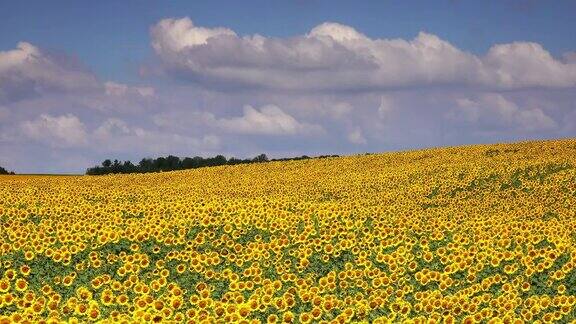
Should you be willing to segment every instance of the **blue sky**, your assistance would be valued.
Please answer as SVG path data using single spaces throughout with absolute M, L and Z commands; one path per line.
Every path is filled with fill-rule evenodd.
M 263 152 L 278 156 L 301 154 L 348 153 L 471 143 L 574 136 L 576 130 L 574 85 L 576 81 L 576 1 L 483 1 L 298 1 L 173 1 L 167 2 L 103 1 L 79 3 L 75 1 L 17 1 L 0 3 L 0 164 L 21 172 L 81 172 L 84 168 L 107 157 L 129 159 L 160 154 L 217 154 L 245 156 Z M 32 156 L 49 156 L 45 161 L 21 162 Z

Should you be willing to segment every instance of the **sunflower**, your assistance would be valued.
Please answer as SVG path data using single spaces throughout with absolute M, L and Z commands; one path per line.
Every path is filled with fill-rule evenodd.
M 91 308 L 88 312 L 88 318 L 92 321 L 96 321 L 100 316 L 100 311 L 96 308 Z
M 100 301 L 106 306 L 111 306 L 115 299 L 113 294 L 109 289 L 108 292 L 106 291 L 103 292 L 100 298 Z
M 44 310 L 44 305 L 40 303 L 34 303 L 32 306 L 32 312 L 37 315 L 40 315 Z
M 114 280 L 111 285 L 111 289 L 115 291 L 119 291 L 121 290 L 123 286 L 121 282 Z
M 184 264 L 179 264 L 176 268 L 176 272 L 179 274 L 181 274 L 185 272 L 186 270 L 186 265 Z
M 25 291 L 28 287 L 28 282 L 25 280 L 21 278 L 18 278 L 15 283 L 15 287 L 17 291 L 21 292 Z
M 10 281 L 8 279 L 4 278 L 5 279 L 0 279 L 0 292 L 3 293 L 4 293 L 10 290 Z
M 6 279 L 10 280 L 10 281 L 15 279 L 16 277 L 16 273 L 14 269 L 7 269 L 4 273 L 4 277 L 5 275 Z
M 31 251 L 26 251 L 24 254 L 25 260 L 30 261 L 34 259 L 35 255 L 35 253 Z
M 157 311 L 161 311 L 164 307 L 165 306 L 163 302 L 160 300 L 155 300 L 153 304 L 153 308 Z
M 180 296 L 176 296 L 171 298 L 170 304 L 173 309 L 179 309 L 183 304 L 183 298 Z
M 9 306 L 13 304 L 16 298 L 12 293 L 6 293 L 8 294 L 4 294 L 3 299 L 3 303 L 5 306 Z
M 122 294 L 116 297 L 116 303 L 124 306 L 128 304 L 129 300 L 128 296 L 126 294 Z
M 82 316 L 86 315 L 89 309 L 87 304 L 81 303 L 78 303 L 74 309 L 74 314 L 81 316 Z
M 126 267 L 124 266 L 117 268 L 116 274 L 121 277 L 124 277 L 127 273 Z
M 275 314 L 270 314 L 267 318 L 267 323 L 274 324 L 272 323 L 277 323 L 279 320 L 278 316 Z
M 185 317 L 184 313 L 178 312 L 174 314 L 173 319 L 175 322 L 179 323 L 184 321 Z
M 322 314 L 322 310 L 318 307 L 313 307 L 313 308 L 310 313 L 311 314 L 313 319 L 317 320 L 320 319 L 320 318 Z
M 140 298 L 136 300 L 134 304 L 139 309 L 143 309 L 147 308 L 148 304 L 147 304 L 145 299 Z

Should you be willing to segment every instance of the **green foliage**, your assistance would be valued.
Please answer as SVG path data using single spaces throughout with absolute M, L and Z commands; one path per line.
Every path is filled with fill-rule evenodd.
M 0 175 L 13 175 L 16 174 L 12 171 L 9 171 L 4 168 L 0 166 Z
M 159 157 L 155 159 L 147 158 L 142 159 L 136 166 L 129 160 L 122 162 L 117 159 L 113 161 L 109 159 L 104 160 L 100 166 L 95 166 L 87 169 L 86 174 L 91 175 L 118 174 L 159 172 L 199 168 L 206 167 L 228 165 L 259 163 L 279 161 L 302 160 L 311 159 L 311 157 L 304 155 L 298 157 L 270 159 L 263 153 L 251 159 L 239 159 L 233 157 L 229 159 L 222 155 L 218 155 L 214 157 L 206 158 L 196 156 L 192 158 L 188 157 L 182 158 L 171 155 L 164 157 Z M 327 158 L 338 157 L 338 155 L 320 155 L 315 158 Z M 0 166 L 0 174 L 3 169 Z

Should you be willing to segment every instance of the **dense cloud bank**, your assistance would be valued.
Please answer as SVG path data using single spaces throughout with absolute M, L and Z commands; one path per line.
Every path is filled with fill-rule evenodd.
M 308 91 L 340 91 L 345 90 L 364 91 L 383 90 L 410 87 L 439 86 L 479 87 L 486 89 L 516 89 L 530 87 L 572 87 L 576 85 L 576 64 L 555 59 L 539 44 L 527 42 L 494 45 L 484 56 L 476 56 L 459 49 L 435 35 L 421 32 L 412 40 L 394 39 L 371 39 L 351 27 L 335 23 L 324 23 L 314 28 L 305 35 L 282 39 L 265 37 L 260 35 L 240 36 L 228 28 L 206 28 L 195 26 L 189 18 L 162 20 L 151 29 L 152 45 L 168 71 L 177 77 L 211 85 L 227 85 L 231 87 L 254 87 Z

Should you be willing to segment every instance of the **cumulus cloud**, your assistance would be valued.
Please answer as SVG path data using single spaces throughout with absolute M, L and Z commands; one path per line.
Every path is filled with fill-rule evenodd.
M 60 148 L 75 147 L 87 144 L 87 135 L 84 124 L 75 116 L 71 114 L 57 116 L 53 116 L 46 114 L 42 114 L 37 119 L 23 122 L 21 126 L 22 133 L 29 138 L 33 140 L 45 143 L 51 146 Z
M 336 102 L 328 108 L 326 109 L 331 116 L 336 119 L 341 118 L 346 115 L 353 111 L 354 107 L 350 104 L 346 102 Z
M 99 150 L 104 150 L 110 152 L 122 152 L 138 150 L 139 154 L 174 154 L 174 152 L 199 152 L 210 151 L 218 149 L 220 145 L 220 139 L 214 135 L 206 135 L 199 138 L 179 134 L 171 132 L 164 132 L 130 125 L 123 120 L 116 118 L 109 118 L 94 130 L 92 135 L 96 143 L 103 147 Z
M 109 81 L 104 83 L 105 94 L 111 96 L 119 96 L 134 95 L 138 95 L 144 97 L 155 97 L 155 89 L 152 87 L 132 87 L 125 84 Z
M 157 25 L 153 27 L 151 31 L 153 40 L 152 45 L 155 51 L 169 57 L 172 53 L 180 51 L 188 47 L 192 47 L 206 44 L 208 39 L 223 35 L 233 36 L 237 36 L 232 30 L 225 28 L 206 28 L 194 26 L 190 19 L 169 19 L 162 19 Z
M 48 92 L 62 92 L 84 90 L 98 89 L 101 85 L 93 74 L 87 72 L 81 68 L 69 63 L 74 60 L 58 58 L 54 55 L 48 54 L 32 44 L 24 42 L 19 42 L 16 49 L 5 51 L 0 51 L 0 102 L 7 102 L 42 94 Z
M 394 104 L 393 100 L 391 96 L 383 95 L 381 97 L 380 104 L 378 107 L 378 116 L 382 119 L 387 119 L 394 109 Z
M 287 114 L 278 107 L 273 105 L 268 105 L 260 108 L 259 110 L 248 105 L 243 108 L 243 117 L 224 118 L 216 120 L 216 124 L 221 128 L 226 131 L 234 133 L 247 134 L 286 135 L 304 134 L 313 133 L 318 133 L 323 130 L 320 126 L 311 124 L 298 122 L 295 118 Z
M 324 23 L 312 29 L 308 34 L 289 38 L 272 38 L 259 35 L 240 36 L 228 28 L 206 28 L 197 26 L 188 18 L 177 19 L 171 18 L 162 20 L 151 28 L 152 46 L 169 71 L 179 78 L 184 78 L 210 86 L 219 85 L 297 90 L 350 90 L 365 91 L 403 87 L 442 85 L 476 86 L 497 89 L 512 89 L 528 87 L 570 87 L 576 85 L 576 64 L 555 59 L 540 44 L 525 42 L 494 45 L 485 56 L 477 56 L 462 50 L 433 34 L 421 32 L 413 40 L 393 39 L 371 39 L 349 26 L 335 23 Z
M 94 132 L 95 138 L 106 141 L 115 138 L 121 137 L 133 133 L 138 137 L 138 134 L 143 132 L 143 130 L 129 128 L 125 121 L 116 118 L 109 118 L 102 123 Z
M 514 102 L 505 98 L 503 95 L 495 93 L 480 94 L 477 98 L 460 98 L 456 100 L 456 107 L 447 113 L 448 118 L 456 121 L 460 121 L 475 125 L 484 130 L 497 130 L 504 131 L 511 127 L 526 132 L 549 130 L 558 126 L 555 120 L 548 116 L 539 108 L 522 109 Z
M 34 105 L 49 105 L 53 102 L 57 102 L 56 105 L 72 105 L 103 110 L 113 108 L 122 110 L 134 109 L 134 105 L 145 106 L 144 101 L 156 99 L 156 92 L 153 87 L 145 86 L 134 86 L 110 81 L 102 82 L 92 73 L 86 70 L 81 63 L 77 62 L 74 58 L 64 55 L 57 55 L 43 50 L 29 43 L 19 42 L 16 49 L 5 51 L 0 51 L 0 103 L 7 106 L 18 102 L 27 101 Z
M 183 130 L 191 128 L 205 128 L 230 134 L 245 135 L 259 135 L 286 136 L 305 135 L 309 136 L 314 135 L 320 135 L 324 133 L 324 129 L 319 125 L 311 123 L 299 121 L 276 105 L 269 104 L 256 109 L 250 105 L 244 105 L 242 116 L 228 116 L 219 117 L 211 112 L 190 111 L 192 112 L 176 111 L 169 113 L 162 113 L 154 115 L 152 119 L 155 125 L 169 129 L 176 129 Z
M 150 154 L 155 155 L 202 153 L 217 151 L 221 145 L 220 138 L 212 134 L 206 134 L 202 136 L 192 136 L 159 130 L 152 127 L 143 127 L 139 125 L 133 125 L 119 118 L 109 118 L 94 127 L 88 127 L 74 115 L 68 114 L 59 116 L 42 115 L 34 120 L 22 122 L 19 126 L 20 132 L 26 138 L 41 144 L 47 145 L 55 150 L 63 149 L 93 154 L 100 157 L 109 156 L 109 154 L 134 155 L 140 158 Z
M 350 132 L 349 132 L 347 137 L 348 141 L 354 144 L 365 144 L 368 142 L 367 141 L 364 136 L 361 129 L 357 128 Z
M 516 42 L 509 44 L 501 44 L 491 47 L 484 59 L 485 65 L 489 68 L 489 72 L 493 74 L 494 81 L 503 88 L 516 88 L 540 86 L 549 87 L 567 87 L 576 86 L 576 64 L 572 63 L 564 63 L 556 59 L 539 44 L 528 42 Z

